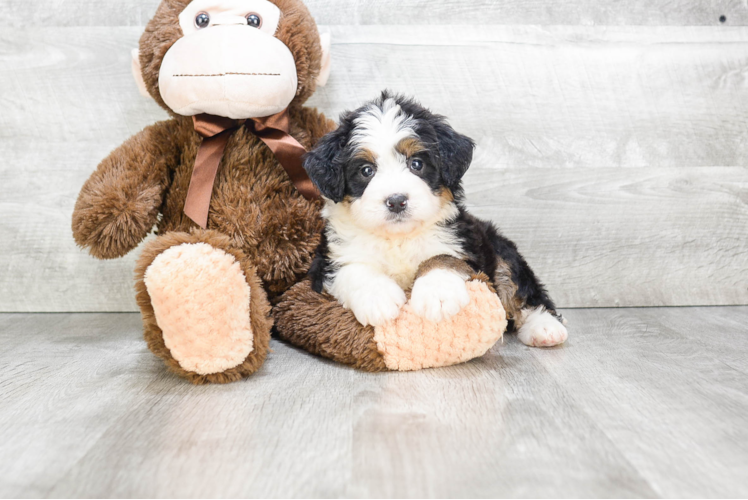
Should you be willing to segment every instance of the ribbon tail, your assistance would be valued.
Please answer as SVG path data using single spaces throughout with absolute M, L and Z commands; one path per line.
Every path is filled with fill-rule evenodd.
M 184 206 L 184 213 L 200 227 L 206 230 L 213 187 L 219 166 L 229 139 L 235 129 L 230 129 L 208 138 L 203 139 L 196 158 L 191 180 Z
M 307 150 L 291 136 L 278 131 L 272 131 L 275 133 L 263 134 L 258 136 L 271 150 L 285 171 L 296 188 L 305 199 L 311 201 L 319 198 L 320 194 L 308 176 L 303 167 L 302 159 Z
M 285 171 L 296 188 L 304 198 L 310 201 L 318 199 L 320 194 L 303 167 L 303 159 L 306 149 L 301 144 L 279 125 L 274 124 L 271 126 L 263 123 L 259 124 L 255 121 L 254 133 L 272 152 Z

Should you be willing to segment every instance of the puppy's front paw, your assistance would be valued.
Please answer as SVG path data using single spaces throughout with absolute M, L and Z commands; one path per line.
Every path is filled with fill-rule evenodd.
M 398 317 L 401 308 L 407 300 L 404 292 L 392 279 L 384 278 L 368 284 L 357 292 L 354 299 L 350 302 L 350 307 L 357 320 L 363 325 L 379 326 Z
M 562 343 L 566 341 L 568 337 L 568 332 L 563 324 L 544 309 L 540 308 L 527 312 L 523 323 L 518 332 L 518 337 L 520 341 L 529 346 L 538 347 L 551 347 Z
M 416 280 L 413 288 L 410 303 L 416 314 L 430 321 L 435 322 L 450 318 L 458 313 L 471 301 L 467 290 L 465 280 L 453 271 L 442 269 L 436 269 Z

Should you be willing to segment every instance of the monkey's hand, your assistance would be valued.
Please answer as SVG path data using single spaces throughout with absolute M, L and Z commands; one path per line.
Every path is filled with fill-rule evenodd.
M 106 158 L 83 186 L 76 203 L 72 219 L 73 236 L 77 244 L 88 249 L 94 257 L 105 259 L 121 257 L 137 246 L 149 233 L 156 221 L 168 181 L 169 171 L 178 160 L 178 145 L 175 136 L 178 124 L 174 119 L 153 124 L 129 139 Z

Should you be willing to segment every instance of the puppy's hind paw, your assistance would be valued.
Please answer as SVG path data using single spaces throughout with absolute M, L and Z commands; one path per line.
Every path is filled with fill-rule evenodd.
M 518 337 L 520 341 L 526 345 L 534 347 L 552 347 L 564 343 L 568 337 L 568 332 L 566 328 L 562 323 L 543 308 L 539 308 L 532 310 L 523 310 L 524 320 L 518 332 Z

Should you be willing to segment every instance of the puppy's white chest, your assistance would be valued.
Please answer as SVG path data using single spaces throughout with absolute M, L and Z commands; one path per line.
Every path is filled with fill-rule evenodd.
M 401 288 L 407 289 L 412 286 L 418 269 L 421 263 L 430 258 L 439 255 L 448 255 L 459 257 L 461 252 L 457 239 L 451 231 L 442 227 L 435 227 L 418 235 L 405 238 L 381 238 L 371 234 L 360 234 L 348 241 L 331 246 L 333 259 L 341 263 L 356 263 L 365 264 L 392 278 Z
M 412 286 L 419 266 L 423 261 L 434 255 L 424 256 L 429 254 L 428 245 L 423 245 L 423 248 L 418 248 L 422 245 L 414 245 L 407 241 L 405 244 L 393 245 L 383 250 L 379 264 L 383 273 L 389 276 L 395 280 L 401 288 L 406 289 Z

